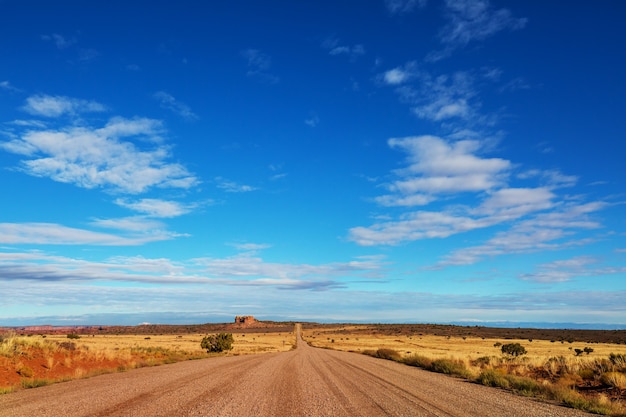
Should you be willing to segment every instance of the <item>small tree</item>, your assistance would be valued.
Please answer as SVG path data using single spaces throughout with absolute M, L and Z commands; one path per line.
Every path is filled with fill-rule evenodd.
M 209 352 L 221 352 L 232 349 L 232 345 L 234 341 L 233 335 L 230 333 L 221 333 L 213 335 L 209 335 L 203 338 L 201 342 L 201 347 Z
M 510 355 L 514 357 L 520 356 L 523 355 L 527 353 L 526 349 L 520 344 L 518 343 L 511 343 L 509 344 L 505 344 L 501 346 L 501 349 L 502 353 Z

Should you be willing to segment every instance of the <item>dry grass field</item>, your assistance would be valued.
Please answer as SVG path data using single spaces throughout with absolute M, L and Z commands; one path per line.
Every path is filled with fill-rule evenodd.
M 458 328 L 449 328 L 458 335 L 436 335 L 418 331 L 412 332 L 405 327 L 400 331 L 395 327 L 358 325 L 318 326 L 304 326 L 303 337 L 311 346 L 361 353 L 463 378 L 486 385 L 509 389 L 523 395 L 533 396 L 563 403 L 569 406 L 605 415 L 626 416 L 626 345 L 592 341 L 582 332 L 584 342 L 566 337 L 556 337 L 560 334 L 555 331 L 548 340 L 505 337 L 481 337 L 461 334 Z M 516 356 L 504 354 L 501 347 L 507 344 L 518 344 L 524 348 L 526 353 Z
M 626 354 L 626 345 L 620 345 L 609 343 L 592 343 L 527 339 L 487 338 L 467 336 L 438 336 L 427 334 L 396 335 L 367 333 L 362 325 L 345 325 L 321 329 L 305 329 L 303 333 L 304 338 L 313 346 L 346 351 L 361 352 L 374 349 L 385 348 L 393 349 L 405 355 L 418 354 L 424 355 L 434 359 L 445 358 L 464 360 L 469 362 L 484 356 L 501 356 L 501 349 L 493 344 L 500 343 L 521 343 L 528 352 L 524 357 L 525 363 L 541 363 L 550 357 L 564 356 L 581 361 L 604 358 L 608 357 L 610 353 L 621 353 Z M 575 349 L 582 349 L 586 347 L 592 348 L 593 352 L 576 357 Z
M 59 334 L 43 335 L 17 335 L 9 333 L 0 335 L 0 393 L 6 393 L 22 388 L 30 388 L 67 380 L 87 377 L 99 374 L 194 359 L 207 358 L 212 356 L 241 355 L 286 351 L 294 348 L 296 342 L 294 333 L 287 331 L 271 331 L 271 329 L 255 329 L 251 332 L 241 329 L 232 332 L 234 340 L 233 349 L 224 353 L 207 353 L 200 345 L 202 338 L 207 334 L 167 334 L 135 335 L 128 334 L 78 335 L 74 338 Z

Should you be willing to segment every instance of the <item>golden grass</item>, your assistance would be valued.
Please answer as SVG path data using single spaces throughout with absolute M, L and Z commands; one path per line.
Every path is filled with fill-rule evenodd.
M 387 335 L 377 332 L 368 333 L 368 327 L 363 325 L 342 325 L 335 327 L 305 329 L 302 336 L 311 346 L 362 353 L 472 380 L 483 384 L 512 390 L 520 394 L 559 401 L 567 406 L 605 415 L 626 416 L 626 408 L 621 401 L 612 401 L 603 393 L 586 397 L 576 390 L 576 386 L 585 381 L 605 384 L 623 391 L 626 387 L 626 346 L 607 343 L 558 342 L 549 340 L 491 339 L 472 337 L 439 336 L 424 334 L 402 335 Z M 515 359 L 502 353 L 501 344 L 520 343 L 528 353 Z M 584 348 L 593 349 L 589 354 L 584 352 Z M 577 355 L 576 349 L 583 353 Z
M 0 343 L 0 358 L 21 376 L 20 384 L 21 388 L 30 388 L 56 382 L 88 377 L 108 372 L 120 371 L 147 366 L 152 366 L 192 359 L 196 359 L 227 355 L 243 355 L 287 351 L 295 348 L 296 340 L 294 332 L 260 332 L 255 328 L 256 332 L 239 331 L 233 334 L 234 341 L 232 350 L 220 354 L 208 353 L 199 346 L 205 334 L 161 335 L 82 335 L 78 338 L 67 339 L 67 335 L 51 335 L 17 336 L 13 334 L 3 334 Z M 43 378 L 33 373 L 33 361 L 36 355 L 39 359 L 37 369 L 42 369 L 45 375 L 51 375 L 62 368 L 65 374 L 55 378 Z M 20 386 L 6 386 L 0 379 L 0 394 L 12 392 Z M 71 370 L 71 374 L 67 375 L 67 370 Z
M 129 357 L 132 351 L 156 352 L 183 352 L 194 355 L 202 356 L 207 352 L 199 346 L 205 334 L 163 335 L 84 335 L 79 339 L 72 340 L 76 347 L 90 353 L 103 360 L 109 360 L 121 357 Z M 233 350 L 226 353 L 232 355 L 239 355 L 269 352 L 278 352 L 291 350 L 295 344 L 295 336 L 293 332 L 271 333 L 250 333 L 240 332 L 233 334 L 234 339 Z M 61 343 L 69 341 L 65 335 L 49 335 L 46 340 Z
M 453 337 L 429 335 L 398 335 L 364 334 L 360 331 L 366 326 L 354 325 L 323 329 L 305 329 L 302 334 L 306 341 L 313 346 L 346 351 L 360 352 L 382 348 L 393 349 L 405 355 L 418 354 L 434 358 L 447 358 L 464 360 L 468 362 L 486 356 L 502 356 L 500 347 L 493 346 L 498 342 L 502 344 L 513 343 L 519 343 L 525 347 L 528 353 L 524 357 L 524 361 L 529 364 L 543 364 L 548 358 L 562 356 L 571 358 L 573 362 L 582 362 L 592 359 L 607 358 L 610 353 L 621 353 L 626 354 L 626 345 L 620 345 L 604 343 L 552 342 L 545 340 L 509 339 L 486 339 L 474 337 Z M 575 356 L 574 348 L 584 349 L 584 347 L 591 347 L 594 351 L 589 354 L 584 353 L 580 356 Z

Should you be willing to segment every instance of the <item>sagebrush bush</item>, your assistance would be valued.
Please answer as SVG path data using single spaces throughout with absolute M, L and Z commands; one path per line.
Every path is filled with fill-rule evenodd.
M 508 343 L 510 344 L 505 344 L 501 346 L 501 350 L 503 354 L 506 354 L 515 357 L 523 355 L 527 353 L 526 349 L 519 343 Z
M 220 333 L 213 335 L 209 335 L 203 338 L 201 342 L 201 347 L 209 352 L 217 352 L 217 353 L 232 349 L 232 345 L 234 342 L 233 334 L 229 333 Z

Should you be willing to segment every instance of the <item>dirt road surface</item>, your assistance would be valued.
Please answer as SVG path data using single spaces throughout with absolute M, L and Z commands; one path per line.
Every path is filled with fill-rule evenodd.
M 298 349 L 283 353 L 205 359 L 111 374 L 26 390 L 0 396 L 0 417 L 121 416 L 144 417 L 152 416 L 291 417 L 422 416 L 539 417 L 544 416 L 557 417 L 590 416 L 586 413 L 517 396 L 498 390 L 395 363 L 358 354 L 312 348 L 302 341 L 298 332 Z

